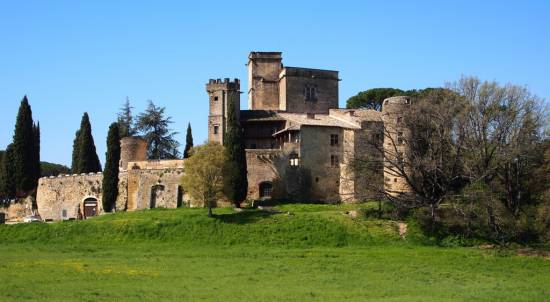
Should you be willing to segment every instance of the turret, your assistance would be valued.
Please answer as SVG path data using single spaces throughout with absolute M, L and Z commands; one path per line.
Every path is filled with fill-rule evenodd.
M 234 79 L 234 81 L 230 81 L 228 77 L 223 80 L 219 79 L 210 79 L 206 87 L 209 99 L 208 141 L 215 141 L 223 144 L 226 131 L 226 125 L 228 114 L 228 105 L 231 101 L 235 104 L 235 108 L 238 118 L 240 111 L 240 82 L 238 79 Z
M 384 124 L 385 131 L 384 136 L 384 146 L 385 158 L 396 162 L 405 161 L 407 157 L 408 143 L 408 139 L 410 135 L 410 130 L 404 125 L 404 115 L 409 109 L 411 102 L 410 97 L 404 96 L 397 96 L 383 100 L 382 113 L 382 117 Z M 410 190 L 404 179 L 392 171 L 390 164 L 384 167 L 384 186 L 386 191 L 392 194 L 396 194 L 409 192 Z

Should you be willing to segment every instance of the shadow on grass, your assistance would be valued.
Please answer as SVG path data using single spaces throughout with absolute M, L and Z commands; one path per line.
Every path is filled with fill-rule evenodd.
M 214 218 L 226 223 L 243 224 L 254 223 L 262 219 L 267 218 L 271 216 L 281 212 L 275 211 L 253 210 L 243 210 L 242 212 L 238 212 L 225 214 L 214 214 Z

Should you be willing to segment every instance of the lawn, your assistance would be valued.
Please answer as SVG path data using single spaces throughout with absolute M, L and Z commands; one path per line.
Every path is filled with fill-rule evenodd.
M 277 208 L 280 212 L 271 212 L 252 210 L 234 214 L 230 209 L 216 209 L 217 218 L 207 218 L 203 209 L 158 210 L 108 215 L 82 222 L 0 226 L 0 301 L 221 301 L 306 301 L 365 301 L 546 301 L 550 295 L 550 261 L 534 257 L 518 257 L 509 252 L 471 248 L 445 248 L 423 245 L 410 239 L 404 240 L 398 236 L 395 222 L 361 217 L 353 219 L 342 213 L 357 206 L 286 205 Z

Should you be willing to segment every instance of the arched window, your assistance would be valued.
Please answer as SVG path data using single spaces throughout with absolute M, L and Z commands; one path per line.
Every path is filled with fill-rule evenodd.
M 271 182 L 262 182 L 259 186 L 259 188 L 260 198 L 264 199 L 271 198 L 272 196 L 272 194 L 273 186 Z

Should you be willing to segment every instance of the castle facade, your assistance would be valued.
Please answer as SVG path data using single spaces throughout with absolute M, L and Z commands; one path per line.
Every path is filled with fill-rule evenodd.
M 381 111 L 365 109 L 338 109 L 339 71 L 283 66 L 281 52 L 251 52 L 248 57 L 248 110 L 240 110 L 240 81 L 236 79 L 211 79 L 206 85 L 209 106 L 208 127 L 208 140 L 223 144 L 226 131 L 229 104 L 233 103 L 243 129 L 246 149 L 249 200 L 272 199 L 287 199 L 301 201 L 356 202 L 371 198 L 379 198 L 380 189 L 398 193 L 407 190 L 404 182 L 384 164 L 372 173 L 363 173 L 355 166 L 367 163 L 382 163 L 389 153 L 398 160 L 405 153 L 403 138 L 407 133 L 401 124 L 403 113 L 411 103 L 408 97 L 396 97 L 385 100 Z M 116 210 L 135 210 L 159 207 L 174 208 L 181 206 L 201 206 L 192 201 L 181 186 L 180 179 L 184 172 L 184 160 L 147 160 L 147 143 L 139 137 L 128 137 L 121 140 L 121 155 L 119 179 L 119 196 L 116 203 Z M 37 200 L 39 214 L 46 220 L 61 220 L 87 218 L 102 213 L 101 199 L 102 173 L 93 173 L 41 178 L 38 185 Z

